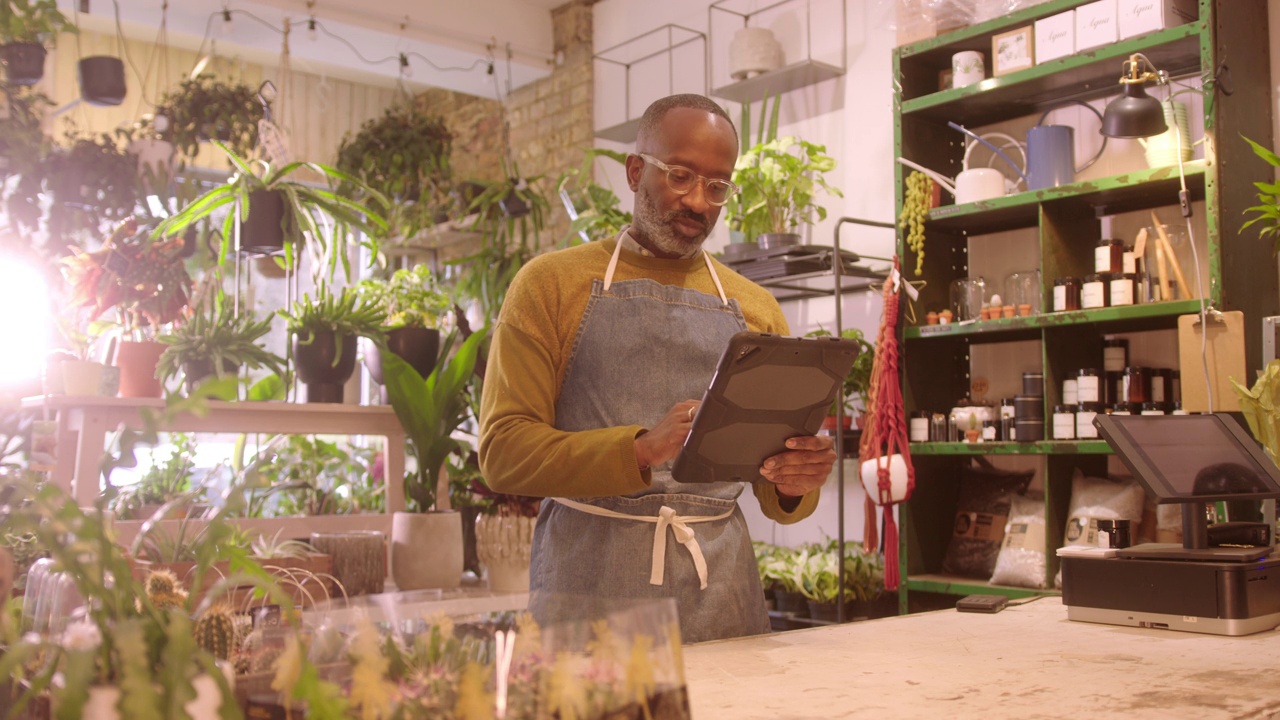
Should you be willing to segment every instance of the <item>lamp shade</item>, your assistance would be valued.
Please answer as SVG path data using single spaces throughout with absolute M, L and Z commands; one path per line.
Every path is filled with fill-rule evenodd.
M 1101 129 L 1102 134 L 1109 137 L 1124 138 L 1141 138 L 1154 136 L 1166 132 L 1167 127 L 1161 102 L 1147 95 L 1141 83 L 1124 84 L 1123 95 L 1107 105 L 1104 112 Z

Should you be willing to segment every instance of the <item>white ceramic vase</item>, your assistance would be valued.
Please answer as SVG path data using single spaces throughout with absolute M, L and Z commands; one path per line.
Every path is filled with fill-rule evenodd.
M 752 27 L 745 27 L 736 31 L 730 44 L 729 55 L 730 76 L 735 80 L 744 80 L 780 68 L 783 63 L 783 53 L 781 45 L 768 28 Z
M 481 515 L 476 522 L 476 544 L 478 557 L 487 570 L 490 589 L 496 592 L 527 592 L 529 588 L 529 572 L 532 540 L 537 517 Z
M 461 584 L 464 562 L 461 514 L 456 511 L 435 511 L 423 513 L 396 512 L 393 516 L 391 558 L 392 577 L 400 591 L 432 588 L 456 588 Z
M 66 360 L 57 365 L 61 388 L 50 387 L 50 390 L 59 390 L 70 396 L 96 396 L 100 394 L 104 369 L 101 363 L 91 361 L 75 360 Z

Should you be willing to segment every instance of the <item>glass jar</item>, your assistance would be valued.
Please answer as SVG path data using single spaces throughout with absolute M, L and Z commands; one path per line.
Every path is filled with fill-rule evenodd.
M 1123 241 L 1119 239 L 1100 239 L 1095 247 L 1094 273 L 1123 273 L 1123 258 L 1124 248 Z
M 1141 407 L 1141 415 L 1145 416 L 1164 415 L 1166 414 L 1163 403 L 1157 402 L 1146 402 Z
M 1114 404 L 1125 400 L 1124 392 L 1124 373 L 1122 372 L 1105 372 L 1103 379 L 1103 387 L 1101 401 L 1105 404 Z
M 1166 401 L 1167 402 L 1171 401 L 1180 404 L 1182 400 L 1181 387 L 1180 370 L 1172 369 L 1170 377 L 1170 394 Z
M 1106 307 L 1110 305 L 1110 273 L 1094 273 L 1085 277 L 1081 287 L 1081 301 L 1080 305 L 1082 309 L 1090 309 Z
M 1103 371 L 1108 372 L 1122 372 L 1129 364 L 1129 340 L 1125 338 L 1104 337 L 1102 341 L 1103 353 Z
M 1117 306 L 1134 305 L 1136 296 L 1136 275 L 1129 273 L 1113 273 L 1110 278 L 1109 306 Z
M 1165 368 L 1156 368 L 1151 371 L 1151 386 L 1150 401 L 1158 403 L 1164 403 L 1171 402 L 1172 392 L 1172 373 L 1171 369 Z
M 1112 406 L 1108 414 L 1117 415 L 1133 415 L 1134 413 L 1135 405 L 1127 402 L 1119 402 Z
M 1064 404 L 1055 406 L 1053 416 L 1053 440 L 1073 440 L 1076 436 L 1076 417 L 1075 408 L 1070 405 Z
M 1078 370 L 1077 383 L 1077 398 L 1079 403 L 1096 403 L 1101 401 L 1100 375 L 1097 369 L 1091 368 Z
M 1125 247 L 1122 258 L 1122 273 L 1131 274 L 1137 275 L 1137 259 L 1134 249 L 1130 247 Z
M 1060 277 L 1055 279 L 1053 293 L 1054 301 L 1053 310 L 1057 312 L 1081 310 L 1081 282 L 1079 278 L 1071 277 Z
M 1173 415 L 1190 415 L 1187 411 L 1183 409 L 1181 401 L 1180 400 L 1173 403 L 1173 408 L 1170 414 Z
M 1098 430 L 1092 423 L 1097 414 L 1103 412 L 1104 406 L 1097 402 L 1082 402 L 1077 406 L 1076 419 L 1076 437 L 1081 440 L 1098 438 Z
M 1016 433 L 1015 427 L 1016 407 L 1015 402 L 1013 398 L 1005 398 L 1000 401 L 999 415 L 1001 424 L 1001 437 L 1006 441 L 1010 441 L 1014 440 Z
M 929 434 L 928 438 L 930 442 L 946 442 L 948 439 L 948 417 L 945 413 L 935 412 L 930 416 Z
M 1151 378 L 1149 368 L 1136 366 L 1125 367 L 1119 400 L 1137 405 L 1151 400 L 1150 393 Z

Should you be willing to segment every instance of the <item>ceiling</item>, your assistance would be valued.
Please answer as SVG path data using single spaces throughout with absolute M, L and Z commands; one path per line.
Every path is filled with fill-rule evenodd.
M 129 37 L 154 40 L 166 5 L 168 44 L 271 64 L 280 60 L 285 22 L 290 21 L 289 58 L 292 69 L 387 84 L 403 81 L 412 88 L 437 87 L 497 99 L 508 91 L 549 74 L 553 64 L 551 10 L 569 0 L 277 0 L 58 0 L 59 9 L 86 29 L 114 34 L 118 29 Z M 223 10 L 231 11 L 232 24 L 225 28 Z M 401 53 L 409 65 L 407 76 L 402 72 Z M 312 16 L 316 21 L 316 33 L 308 32 Z M 87 4 L 88 13 L 77 12 Z

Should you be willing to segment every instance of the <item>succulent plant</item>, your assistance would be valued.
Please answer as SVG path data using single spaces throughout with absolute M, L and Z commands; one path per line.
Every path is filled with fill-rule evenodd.
M 228 605 L 220 604 L 205 611 L 194 623 L 193 634 L 198 645 L 220 660 L 228 660 L 237 646 L 237 632 L 232 611 Z

